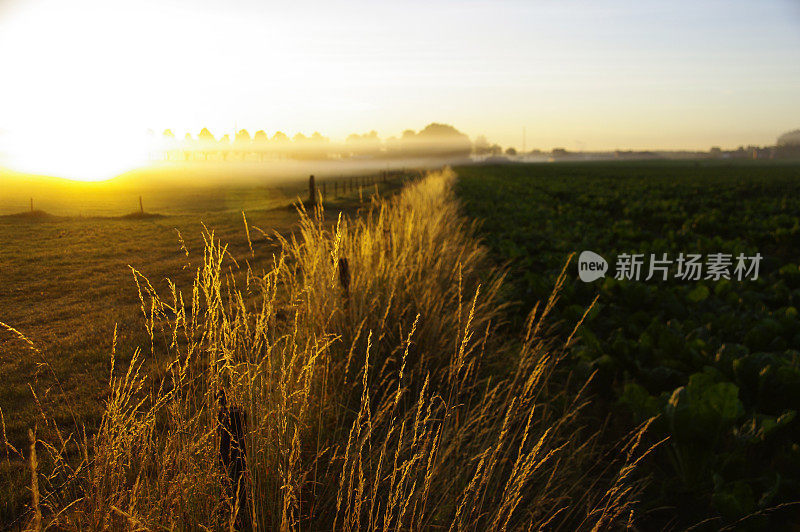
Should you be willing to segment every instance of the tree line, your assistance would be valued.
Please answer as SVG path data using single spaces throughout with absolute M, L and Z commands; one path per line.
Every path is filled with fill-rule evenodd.
M 498 145 L 489 143 L 482 135 L 473 143 L 467 135 L 448 124 L 431 123 L 418 132 L 408 128 L 400 136 L 381 139 L 376 131 L 349 135 L 344 142 L 335 142 L 316 131 L 310 136 L 298 133 L 292 137 L 281 131 L 277 131 L 270 137 L 265 130 L 259 130 L 252 134 L 244 128 L 236 132 L 232 140 L 229 134 L 224 134 L 218 138 L 206 127 L 195 136 L 188 132 L 181 140 L 169 129 L 162 131 L 159 149 L 155 150 L 155 156 L 162 159 L 187 161 L 194 160 L 243 160 L 262 161 L 268 159 L 335 159 L 358 158 L 415 158 L 466 159 L 473 153 L 480 155 L 502 154 L 502 150 Z

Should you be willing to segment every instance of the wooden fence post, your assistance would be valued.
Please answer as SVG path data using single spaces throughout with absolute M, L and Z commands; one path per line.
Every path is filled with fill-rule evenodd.
M 315 205 L 316 197 L 316 192 L 315 179 L 313 173 L 309 178 L 309 205 Z
M 219 455 L 220 461 L 230 480 L 230 489 L 229 493 L 232 498 L 236 497 L 236 503 L 239 507 L 236 519 L 237 528 L 242 529 L 249 511 L 249 502 L 245 475 L 246 469 L 246 452 L 245 443 L 246 415 L 244 411 L 237 406 L 228 406 L 225 393 L 223 389 L 218 396 L 219 403 L 218 426 L 220 440 Z
M 384 240 L 384 244 L 389 253 L 393 252 L 392 251 L 392 235 L 390 229 L 386 228 L 384 228 L 383 233 Z
M 141 194 L 139 197 L 140 213 L 142 215 L 144 214 L 142 198 Z
M 345 257 L 340 257 L 338 261 L 338 266 L 339 280 L 342 287 L 345 293 L 346 297 L 350 298 L 349 297 L 349 289 L 351 277 L 350 272 L 348 259 Z

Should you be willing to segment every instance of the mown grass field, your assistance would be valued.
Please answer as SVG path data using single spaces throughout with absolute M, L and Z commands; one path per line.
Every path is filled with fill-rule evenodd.
M 306 181 L 296 181 L 269 187 L 193 187 L 179 192 L 149 188 L 151 203 L 145 203 L 146 217 L 137 216 L 138 196 L 129 189 L 116 190 L 112 183 L 62 183 L 52 191 L 37 181 L 37 212 L 0 216 L 0 320 L 25 335 L 35 348 L 5 329 L 0 332 L 0 405 L 6 438 L 17 450 L 27 447 L 27 429 L 43 424 L 43 412 L 68 432 L 84 424 L 91 430 L 98 424 L 106 401 L 114 329 L 120 364 L 128 362 L 135 348 L 150 344 L 132 267 L 148 277 L 158 290 L 168 289 L 167 278 L 179 285 L 191 285 L 198 266 L 203 263 L 204 226 L 226 244 L 228 257 L 256 271 L 271 267 L 275 233 L 287 235 L 297 229 L 298 215 L 292 204 L 295 198 L 308 196 Z M 30 499 L 25 464 L 2 450 L 0 508 L 3 520 L 12 518 Z M 362 204 L 356 187 L 332 197 L 332 186 L 326 204 L 334 217 L 339 211 L 354 216 L 369 204 L 368 196 L 376 188 L 364 186 Z M 377 181 L 381 194 L 393 194 L 401 187 L 402 179 L 396 176 L 386 183 Z M 157 374 L 164 371 L 154 358 L 147 359 L 145 371 Z M 61 214 L 81 212 L 92 216 L 69 216 Z M 8 200 L 4 207 L 10 212 L 16 207 Z M 250 244 L 246 233 L 243 210 L 249 227 Z M 39 212 L 45 206 L 53 212 Z M 250 245 L 261 252 L 251 253 Z
M 653 477 L 639 508 L 644 522 L 654 526 L 686 526 L 705 520 L 708 528 L 717 528 L 758 513 L 737 525 L 763 529 L 786 525 L 798 516 L 796 508 L 787 514 L 770 509 L 800 500 L 800 368 L 800 163 L 707 161 L 701 162 L 623 162 L 459 167 L 458 192 L 468 216 L 481 220 L 480 235 L 499 262 L 507 262 L 510 269 L 506 298 L 518 302 L 515 321 L 522 322 L 529 307 L 546 297 L 570 254 L 590 249 L 608 259 L 610 270 L 604 279 L 585 284 L 577 278 L 576 256 L 553 316 L 572 324 L 598 296 L 598 301 L 578 334 L 579 342 L 570 353 L 570 364 L 580 375 L 594 374 L 592 389 L 611 425 L 622 431 L 656 415 L 649 439 L 670 438 L 645 469 Z M 666 254 L 674 259 L 679 253 L 764 255 L 758 281 L 652 279 L 639 281 L 614 279 L 614 258 L 621 253 Z

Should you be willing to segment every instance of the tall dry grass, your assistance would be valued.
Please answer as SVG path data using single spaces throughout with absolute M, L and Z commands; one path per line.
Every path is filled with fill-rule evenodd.
M 633 505 L 642 481 L 635 476 L 635 464 L 648 452 L 639 445 L 645 426 L 612 449 L 600 448 L 599 431 L 583 414 L 590 400 L 562 366 L 568 341 L 557 342 L 543 329 L 556 296 L 533 313 L 518 342 L 506 342 L 494 335 L 504 309 L 498 294 L 503 274 L 491 265 L 451 192 L 452 172 L 428 175 L 389 200 L 375 198 L 365 219 L 325 222 L 322 208 L 302 214 L 299 234 L 286 240 L 278 236 L 281 251 L 270 270 L 260 273 L 236 265 L 212 233 L 207 233 L 203 264 L 188 290 L 171 285 L 160 295 L 140 272 L 134 272 L 151 341 L 124 369 L 112 363 L 106 412 L 95 436 L 36 443 L 40 449 L 36 511 L 42 522 L 63 529 L 437 530 L 598 529 L 623 526 L 635 518 Z M 240 482 L 220 457 L 220 442 L 231 440 L 220 426 L 233 411 L 243 415 L 246 464 Z M 141 365 L 148 357 L 167 361 L 156 379 L 146 377 Z

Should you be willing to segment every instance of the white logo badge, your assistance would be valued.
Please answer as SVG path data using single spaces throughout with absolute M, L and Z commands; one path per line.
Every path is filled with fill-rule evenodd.
M 603 257 L 591 251 L 582 251 L 579 257 L 578 262 L 579 278 L 584 282 L 591 282 L 605 276 L 605 274 L 608 270 L 608 264 Z

